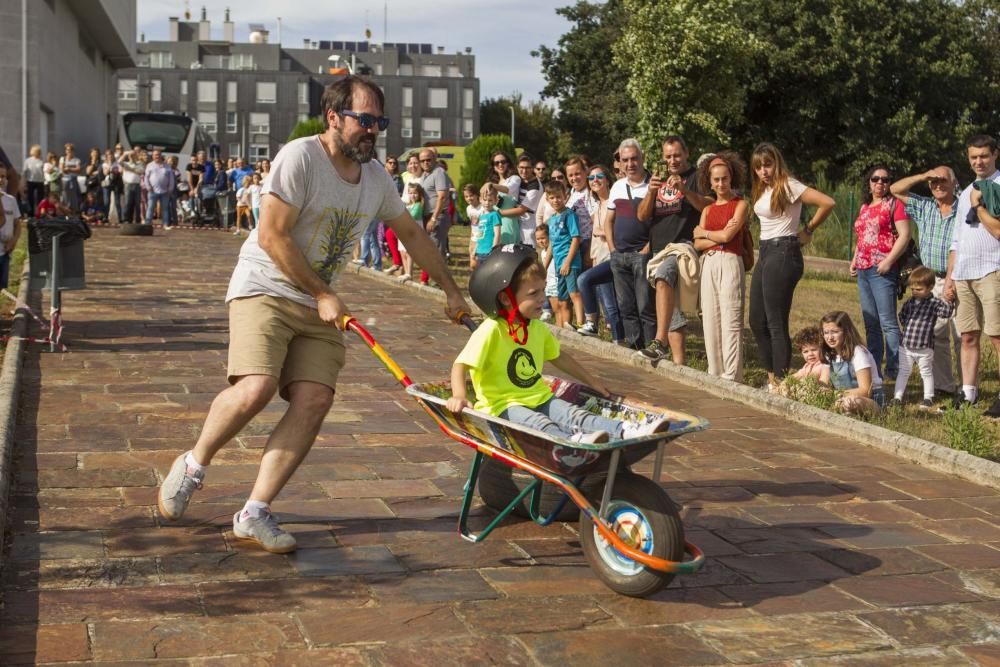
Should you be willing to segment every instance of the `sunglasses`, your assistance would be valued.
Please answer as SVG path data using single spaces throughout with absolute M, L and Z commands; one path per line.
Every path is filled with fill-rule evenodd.
M 930 187 L 945 187 L 948 183 L 947 179 L 941 178 L 931 178 L 926 180 Z
M 545 171 L 545 167 L 536 167 L 535 166 L 534 171 L 538 172 L 542 172 Z
M 434 162 L 434 159 L 432 158 L 427 158 L 423 159 L 419 159 L 419 162 L 423 163 L 426 162 Z
M 603 180 L 606 178 L 605 174 L 601 173 L 591 175 L 587 177 L 587 181 Z
M 870 182 L 874 183 L 878 183 L 889 184 L 893 181 L 888 177 L 884 177 L 874 176 L 870 178 Z
M 498 160 L 493 162 L 493 165 L 497 166 L 500 165 L 506 165 L 510 163 L 506 160 Z
M 360 113 L 347 110 L 343 110 L 338 112 L 340 116 L 348 116 L 356 119 L 360 126 L 364 129 L 369 129 L 377 125 L 379 131 L 384 131 L 389 127 L 390 119 L 384 116 L 377 116 L 367 113 Z

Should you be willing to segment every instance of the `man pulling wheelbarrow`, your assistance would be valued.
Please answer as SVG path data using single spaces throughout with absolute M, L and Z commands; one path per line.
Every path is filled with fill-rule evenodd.
M 253 541 L 271 553 L 288 553 L 297 548 L 295 538 L 281 528 L 268 507 L 308 454 L 333 400 L 337 377 L 346 356 L 341 330 L 350 312 L 331 286 L 350 258 L 352 247 L 372 219 L 383 219 L 447 294 L 449 317 L 469 310 L 466 303 L 433 244 L 404 209 L 393 182 L 382 167 L 373 161 L 377 134 L 387 128 L 389 120 L 383 116 L 384 96 L 377 85 L 351 75 L 327 87 L 321 101 L 327 130 L 320 135 L 294 140 L 279 151 L 263 193 L 261 223 L 243 245 L 226 295 L 230 318 L 228 377 L 230 386 L 215 397 L 195 447 L 177 457 L 159 489 L 158 507 L 169 521 L 181 518 L 194 492 L 202 487 L 210 461 L 278 393 L 289 405 L 264 447 L 256 481 L 243 508 L 233 516 L 233 531 L 237 538 Z

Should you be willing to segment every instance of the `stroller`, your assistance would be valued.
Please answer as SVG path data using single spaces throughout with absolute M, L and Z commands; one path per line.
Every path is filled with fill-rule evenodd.
M 207 185 L 201 187 L 200 196 L 196 199 L 195 214 L 193 222 L 194 226 L 222 226 L 222 219 L 219 208 L 219 197 L 225 196 L 225 192 L 219 193 L 215 187 Z

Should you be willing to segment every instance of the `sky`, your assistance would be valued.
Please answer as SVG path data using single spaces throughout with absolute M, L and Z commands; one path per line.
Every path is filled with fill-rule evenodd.
M 286 2 L 251 0 L 236 2 L 224 0 L 138 0 L 138 32 L 148 40 L 166 40 L 168 36 L 168 18 L 172 16 L 183 18 L 186 6 L 190 8 L 192 20 L 198 20 L 203 6 L 212 25 L 212 39 L 221 39 L 225 8 L 229 6 L 237 41 L 247 41 L 250 23 L 264 24 L 270 31 L 270 42 L 277 42 L 277 16 L 282 18 L 281 42 L 286 46 L 300 49 L 304 39 L 363 41 L 366 26 L 372 30 L 372 42 L 418 42 L 444 46 L 446 54 L 472 47 L 483 98 L 493 98 L 519 91 L 526 101 L 538 100 L 545 84 L 539 59 L 531 57 L 530 52 L 543 44 L 554 47 L 562 34 L 569 30 L 570 23 L 554 12 L 556 8 L 573 4 L 574 0 L 435 0 L 423 3 L 406 0 L 351 2 L 343 0 L 293 0 Z M 388 33 L 383 29 L 386 6 L 388 10 Z

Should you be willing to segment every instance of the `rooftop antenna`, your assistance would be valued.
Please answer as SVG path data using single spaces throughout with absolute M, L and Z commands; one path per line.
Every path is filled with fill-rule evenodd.
M 190 0 L 185 0 L 185 7 L 184 16 L 186 21 L 190 21 L 191 17 L 190 6 Z
M 279 15 L 277 18 L 277 42 L 280 47 L 282 38 L 282 20 Z
M 384 5 L 384 15 L 383 38 L 383 44 L 387 43 L 388 37 L 388 0 L 385 0 Z
M 372 36 L 372 32 L 370 28 L 369 12 L 366 8 L 365 13 L 365 28 L 364 32 L 366 39 L 370 40 Z

